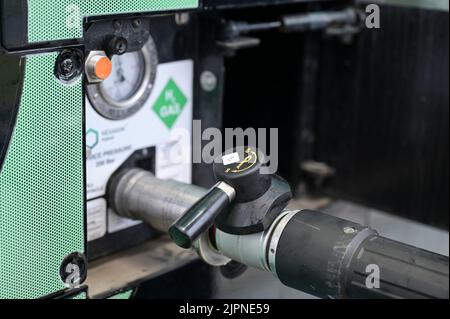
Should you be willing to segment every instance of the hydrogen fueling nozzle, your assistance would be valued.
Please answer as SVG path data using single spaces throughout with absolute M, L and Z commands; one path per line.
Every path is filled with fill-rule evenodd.
M 239 177 L 218 179 L 234 190 L 235 194 L 219 184 L 209 191 L 200 187 L 169 180 L 161 180 L 144 170 L 132 169 L 121 172 L 113 177 L 108 188 L 109 201 L 114 211 L 121 216 L 142 220 L 160 231 L 167 232 L 175 226 L 190 225 L 184 231 L 187 238 L 186 247 L 192 245 L 203 260 L 214 266 L 224 265 L 233 260 L 248 266 L 272 273 L 285 285 L 322 298 L 449 298 L 449 261 L 448 257 L 379 236 L 377 232 L 368 227 L 312 210 L 294 211 L 285 210 L 285 199 L 291 196 L 282 186 L 285 182 L 269 174 L 270 185 L 265 193 L 251 190 L 242 197 L 241 188 L 245 183 Z M 241 162 L 236 159 L 235 163 L 223 166 L 219 172 L 238 166 Z M 246 174 L 255 174 L 250 166 Z M 269 201 L 264 204 L 260 198 L 265 198 Z M 249 193 L 261 196 L 255 199 Z M 217 227 L 209 228 L 214 222 Z M 277 198 L 283 204 L 277 205 Z M 252 187 L 252 182 L 245 187 Z M 216 172 L 217 177 L 222 176 Z
M 268 174 L 264 169 L 265 162 L 263 154 L 255 147 L 247 146 L 228 150 L 214 162 L 214 173 L 218 183 L 213 187 L 178 219 L 169 229 L 169 234 L 175 243 L 184 248 L 189 248 L 200 235 L 214 225 L 220 230 L 227 233 L 238 235 L 244 235 L 256 233 L 266 230 L 287 205 L 292 196 L 288 183 L 278 176 Z

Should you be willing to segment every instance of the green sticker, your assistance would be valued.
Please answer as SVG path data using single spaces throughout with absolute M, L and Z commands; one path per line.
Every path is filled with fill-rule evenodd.
M 153 110 L 166 126 L 170 129 L 172 128 L 182 112 L 187 103 L 187 98 L 176 84 L 173 79 L 170 79 L 153 106 Z

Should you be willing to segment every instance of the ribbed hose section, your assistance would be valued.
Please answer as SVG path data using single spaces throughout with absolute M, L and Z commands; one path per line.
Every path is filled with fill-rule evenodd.
M 378 236 L 376 232 L 364 226 L 319 212 L 304 210 L 293 216 L 284 227 L 277 243 L 275 254 L 275 266 L 270 268 L 285 285 L 322 298 L 449 298 L 449 261 L 448 257 Z
M 355 255 L 350 266 L 350 279 L 347 290 L 348 297 L 353 298 L 439 298 L 449 299 L 449 262 L 448 257 L 443 256 L 379 236 L 373 236 L 362 243 Z
M 160 231 L 167 232 L 172 223 L 176 220 L 191 206 L 208 191 L 200 187 L 171 180 L 162 180 L 155 177 L 147 171 L 138 169 L 131 169 L 123 172 L 115 176 L 111 181 L 109 185 L 108 194 L 113 207 L 117 214 L 128 218 L 141 220 L 149 224 Z

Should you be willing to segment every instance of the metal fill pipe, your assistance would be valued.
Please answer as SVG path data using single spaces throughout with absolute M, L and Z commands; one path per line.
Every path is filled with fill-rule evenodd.
M 147 171 L 136 169 L 131 169 L 120 173 L 113 178 L 108 187 L 108 193 L 109 201 L 116 213 L 124 217 L 143 221 L 150 225 L 154 228 L 163 232 L 167 232 L 172 223 L 180 217 L 190 207 L 200 198 L 206 194 L 207 190 L 203 188 L 171 180 L 162 180 L 157 178 L 152 174 Z

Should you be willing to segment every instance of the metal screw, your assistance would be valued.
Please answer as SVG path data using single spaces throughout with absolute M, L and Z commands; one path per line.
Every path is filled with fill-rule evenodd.
M 71 74 L 73 72 L 74 68 L 74 62 L 69 58 L 65 58 L 61 63 L 61 70 L 63 75 L 67 76 Z
M 200 83 L 203 90 L 208 92 L 212 92 L 217 86 L 217 78 L 214 73 L 213 73 L 210 71 L 203 71 L 200 78 Z
M 54 74 L 58 80 L 65 84 L 72 83 L 80 77 L 82 73 L 82 68 L 83 54 L 80 50 L 76 49 L 66 49 L 61 52 L 58 56 L 56 60 L 55 65 Z
M 109 41 L 107 47 L 107 51 L 110 56 L 115 55 L 121 55 L 125 53 L 127 51 L 128 43 L 126 39 L 122 37 L 117 36 L 113 36 Z
M 357 230 L 353 227 L 345 227 L 343 230 L 345 234 L 353 234 L 357 232 Z
M 117 54 L 122 54 L 126 52 L 127 46 L 126 42 L 123 40 L 119 41 L 118 42 L 116 48 L 117 50 Z
M 141 20 L 139 19 L 134 19 L 132 23 L 132 24 L 134 28 L 138 28 L 141 24 Z

